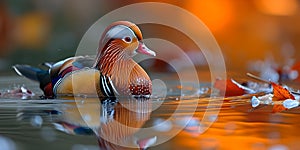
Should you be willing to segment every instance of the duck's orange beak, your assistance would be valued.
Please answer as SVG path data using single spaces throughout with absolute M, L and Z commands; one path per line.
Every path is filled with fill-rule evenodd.
M 146 46 L 143 42 L 139 42 L 139 45 L 137 51 L 139 53 L 151 56 L 156 56 L 156 53 L 147 47 Z

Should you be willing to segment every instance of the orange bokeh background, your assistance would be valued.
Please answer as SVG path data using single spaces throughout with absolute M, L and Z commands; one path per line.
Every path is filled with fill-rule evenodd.
M 296 0 L 255 0 L 247 1 L 225 0 L 189 0 L 183 1 L 165 0 L 157 1 L 155 2 L 160 2 L 173 4 L 188 10 L 202 20 L 212 32 L 216 38 L 222 50 L 229 70 L 235 70 L 246 71 L 250 62 L 257 61 L 262 61 L 267 58 L 271 58 L 280 65 L 284 65 L 291 60 L 300 60 L 299 54 L 297 52 L 300 47 L 300 10 L 299 8 L 300 2 Z M 26 57 L 37 56 L 37 61 L 41 61 L 46 58 L 50 61 L 55 61 L 74 54 L 76 48 L 85 31 L 99 18 L 105 14 L 113 10 L 126 5 L 138 2 L 149 2 L 149 0 L 134 0 L 129 2 L 121 1 L 115 2 L 96 0 L 92 0 L 87 2 L 78 0 L 51 1 L 43 2 L 31 0 L 19 4 L 18 2 L 4 0 L 0 4 L 1 9 L 0 14 L 0 63 L 1 61 L 0 70 L 5 70 L 10 65 L 16 63 L 23 63 L 27 61 Z M 186 50 L 189 51 L 189 46 L 187 43 Z M 191 23 L 191 28 L 196 28 Z M 158 32 L 164 33 L 164 29 Z M 186 20 L 184 24 L 189 24 Z

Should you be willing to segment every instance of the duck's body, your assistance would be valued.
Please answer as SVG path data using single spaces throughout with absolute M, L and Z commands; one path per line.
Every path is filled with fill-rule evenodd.
M 135 24 L 125 21 L 120 21 L 112 24 L 106 29 L 100 40 L 97 56 L 95 58 L 87 56 L 83 56 L 71 57 L 56 63 L 50 66 L 49 70 L 44 70 L 26 65 L 15 65 L 14 68 L 18 74 L 22 75 L 31 79 L 39 81 L 41 89 L 44 91 L 45 96 L 49 98 L 62 95 L 97 95 L 101 97 L 107 97 L 121 95 L 148 96 L 151 95 L 152 84 L 150 78 L 140 65 L 137 64 L 132 58 L 137 52 L 148 55 L 155 56 L 155 53 L 149 49 L 141 42 L 142 38 L 141 32 Z

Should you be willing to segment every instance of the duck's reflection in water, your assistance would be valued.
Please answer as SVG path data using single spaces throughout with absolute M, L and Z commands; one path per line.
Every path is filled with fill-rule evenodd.
M 144 123 L 149 119 L 151 111 L 152 111 L 151 100 L 142 98 L 137 99 L 133 98 L 124 98 L 116 100 L 110 99 L 86 98 L 76 98 L 75 103 L 71 103 L 63 112 L 61 121 L 58 121 L 55 125 L 56 128 L 69 134 L 83 135 L 84 134 L 96 134 L 100 149 L 128 149 L 135 148 L 144 149 L 151 145 L 155 143 L 156 137 L 152 137 L 145 139 L 139 139 L 133 134 L 140 130 Z

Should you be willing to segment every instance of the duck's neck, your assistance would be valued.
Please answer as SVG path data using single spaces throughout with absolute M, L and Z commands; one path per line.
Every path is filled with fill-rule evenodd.
M 125 62 L 131 62 L 131 61 L 135 62 L 132 59 L 125 54 L 122 46 L 114 41 L 109 41 L 108 43 L 98 55 L 97 58 L 99 58 L 98 62 L 97 60 L 96 68 L 98 68 L 102 74 L 110 77 L 114 76 L 115 73 L 118 73 L 117 70 L 125 70 L 119 67 L 124 66 L 124 64 L 128 64 Z M 129 67 L 132 63 L 128 63 Z
M 119 49 L 120 47 L 108 44 L 107 49 L 101 53 L 98 63 L 96 66 L 100 71 L 103 75 L 110 77 L 117 88 L 121 93 L 130 93 L 134 95 L 149 95 L 151 92 L 152 85 L 149 77 L 142 67 L 137 64 L 132 58 L 123 53 L 123 51 Z

